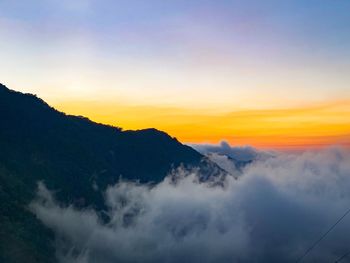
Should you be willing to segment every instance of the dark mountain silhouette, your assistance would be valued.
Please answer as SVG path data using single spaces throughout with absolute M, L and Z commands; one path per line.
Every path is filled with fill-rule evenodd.
M 204 179 L 207 175 L 220 173 L 220 169 L 193 149 L 180 143 L 175 139 L 163 132 L 153 129 L 133 131 L 123 131 L 119 128 L 95 123 L 84 117 L 67 115 L 56 110 L 34 95 L 13 91 L 0 84 L 0 247 L 0 262 L 54 262 L 53 234 L 43 226 L 27 208 L 28 203 L 34 198 L 37 182 L 42 181 L 51 189 L 56 190 L 56 196 L 60 202 L 71 203 L 81 207 L 93 206 L 98 209 L 103 209 L 103 191 L 107 186 L 115 183 L 121 178 L 129 180 L 137 180 L 141 183 L 156 183 L 162 180 L 170 170 L 182 164 L 186 167 L 200 167 Z

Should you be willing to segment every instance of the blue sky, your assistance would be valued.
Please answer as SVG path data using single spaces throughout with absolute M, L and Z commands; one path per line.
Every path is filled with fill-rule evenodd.
M 231 103 L 239 107 L 254 107 L 280 106 L 282 101 L 290 105 L 322 101 L 329 99 L 343 99 L 349 97 L 350 41 L 350 2 L 345 0 L 329 1 L 283 1 L 183 1 L 153 0 L 149 1 L 133 0 L 129 1 L 93 0 L 43 0 L 25 1 L 1 0 L 0 5 L 0 34 L 2 41 L 0 69 L 2 73 L 2 81 L 19 90 L 32 91 L 52 101 L 65 99 L 68 94 L 76 99 L 104 98 L 101 94 L 109 94 L 108 99 L 123 100 L 129 103 L 191 106 L 192 102 L 175 94 L 187 93 L 198 96 L 195 105 L 201 107 L 222 105 L 229 108 Z

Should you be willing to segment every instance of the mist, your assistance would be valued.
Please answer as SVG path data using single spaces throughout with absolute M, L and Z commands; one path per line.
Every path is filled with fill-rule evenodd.
M 56 252 L 59 262 L 66 263 L 77 262 L 82 263 L 99 262 L 104 263 L 121 262 L 295 262 L 350 206 L 350 153 L 348 149 L 331 148 L 323 150 L 298 153 L 279 153 L 267 158 L 258 158 L 243 167 L 239 177 L 227 176 L 222 187 L 199 181 L 195 170 L 191 171 L 178 170 L 156 185 L 144 185 L 133 182 L 121 181 L 115 185 L 109 187 L 104 191 L 106 211 L 97 211 L 92 208 L 79 209 L 71 205 L 65 205 L 55 200 L 54 189 L 48 190 L 43 182 L 38 183 L 37 198 L 31 202 L 30 209 L 48 228 L 52 229 L 56 237 Z M 350 217 L 345 217 L 330 234 L 307 255 L 305 262 L 333 262 L 350 249 Z M 179 177 L 177 181 L 171 180 L 173 176 Z

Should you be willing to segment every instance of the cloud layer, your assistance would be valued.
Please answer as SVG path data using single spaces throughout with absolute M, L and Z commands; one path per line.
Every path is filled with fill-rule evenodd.
M 80 210 L 71 206 L 66 206 L 56 202 L 51 192 L 40 182 L 38 189 L 38 198 L 31 203 L 30 208 L 45 225 L 54 230 L 57 244 L 57 254 L 60 262 L 99 262 L 103 263 L 120 262 L 295 262 L 315 240 L 319 238 L 350 206 L 350 154 L 348 150 L 334 148 L 322 151 L 293 154 L 280 154 L 272 158 L 258 160 L 245 167 L 242 175 L 236 180 L 232 177 L 227 177 L 225 187 L 212 187 L 204 183 L 199 183 L 194 173 L 179 172 L 176 185 L 168 178 L 155 186 L 142 185 L 123 181 L 105 191 L 105 199 L 108 211 L 98 212 L 92 209 Z M 332 262 L 350 249 L 350 217 L 346 217 L 307 257 L 308 262 Z

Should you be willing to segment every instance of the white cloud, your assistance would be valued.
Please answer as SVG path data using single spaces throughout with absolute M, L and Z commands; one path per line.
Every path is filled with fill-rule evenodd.
M 32 210 L 42 222 L 54 231 L 57 237 L 57 253 L 61 262 L 99 262 L 103 263 L 118 262 L 295 262 L 297 258 L 350 207 L 350 152 L 343 149 L 330 149 L 322 151 L 293 154 L 280 154 L 272 158 L 259 160 L 244 168 L 243 175 L 236 180 L 228 176 L 225 188 L 212 187 L 204 183 L 198 183 L 197 177 L 192 173 L 180 178 L 175 185 L 169 178 L 155 186 L 141 185 L 124 181 L 108 188 L 105 193 L 107 212 L 98 212 L 92 209 L 81 210 L 57 203 L 43 185 L 39 183 L 38 198 L 30 204 Z M 349 249 L 350 237 L 350 218 L 345 218 L 308 256 L 308 262 L 331 262 Z M 107 213 L 109 220 L 102 221 L 101 213 Z

